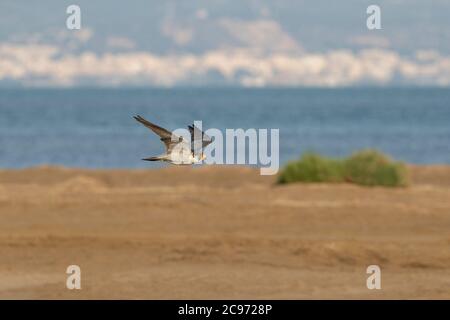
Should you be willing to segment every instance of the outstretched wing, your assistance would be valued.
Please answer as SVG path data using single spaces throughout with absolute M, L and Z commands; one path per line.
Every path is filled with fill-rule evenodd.
M 166 148 L 168 153 L 172 150 L 174 146 L 183 141 L 182 137 L 179 137 L 173 134 L 169 131 L 165 129 L 150 122 L 142 117 L 138 115 L 133 118 L 151 130 L 159 136 L 161 141 L 163 142 Z
M 201 145 L 202 150 L 204 148 L 211 143 L 212 143 L 212 139 L 202 131 L 194 125 L 190 125 L 188 126 L 191 136 L 191 149 L 193 153 L 195 149 L 199 149 Z

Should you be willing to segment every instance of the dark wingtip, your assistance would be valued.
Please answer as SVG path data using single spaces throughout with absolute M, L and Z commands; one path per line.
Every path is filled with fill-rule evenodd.
M 143 122 L 141 121 L 144 120 L 140 115 L 137 115 L 133 116 L 134 119 L 139 122 Z

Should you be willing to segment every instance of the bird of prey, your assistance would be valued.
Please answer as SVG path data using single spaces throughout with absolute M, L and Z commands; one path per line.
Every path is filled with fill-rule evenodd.
M 166 153 L 162 155 L 141 159 L 147 161 L 163 161 L 178 165 L 187 165 L 199 163 L 206 158 L 203 152 L 198 152 L 211 143 L 212 139 L 194 125 L 192 126 L 188 126 L 191 136 L 190 142 L 182 137 L 178 136 L 167 130 L 148 121 L 139 115 L 138 115 L 133 118 L 151 130 L 159 136 L 161 141 L 164 143 L 166 149 Z

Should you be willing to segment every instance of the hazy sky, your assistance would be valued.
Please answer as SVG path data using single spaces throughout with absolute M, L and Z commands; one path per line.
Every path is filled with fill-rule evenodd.
M 288 86 L 399 85 L 450 85 L 450 0 L 383 0 L 374 1 L 352 0 L 335 1 L 311 0 L 241 1 L 207 0 L 203 1 L 95 0 L 62 1 L 58 0 L 29 1 L 21 0 L 2 0 L 0 4 L 0 85 L 51 86 L 96 85 L 114 86 L 125 85 L 154 86 L 199 85 Z M 72 3 L 81 7 L 82 30 L 67 30 L 66 25 L 66 9 Z M 369 30 L 366 26 L 367 8 L 371 3 L 381 7 L 381 30 Z

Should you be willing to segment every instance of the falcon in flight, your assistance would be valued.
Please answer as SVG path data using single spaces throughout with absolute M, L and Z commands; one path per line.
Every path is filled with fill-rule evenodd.
M 133 118 L 151 130 L 159 136 L 161 141 L 164 143 L 166 149 L 166 153 L 162 155 L 141 159 L 147 161 L 163 161 L 178 165 L 187 165 L 199 163 L 206 158 L 203 152 L 199 153 L 198 152 L 200 148 L 201 150 L 212 142 L 212 139 L 194 125 L 188 126 L 191 137 L 190 141 L 186 141 L 183 137 L 178 136 L 167 130 L 148 121 L 139 115 L 133 117 Z

